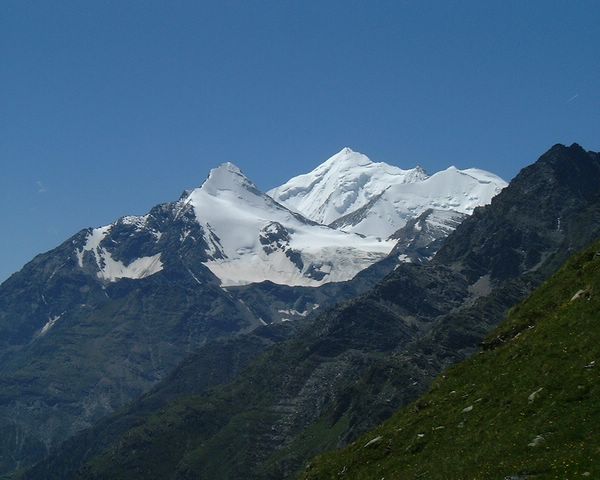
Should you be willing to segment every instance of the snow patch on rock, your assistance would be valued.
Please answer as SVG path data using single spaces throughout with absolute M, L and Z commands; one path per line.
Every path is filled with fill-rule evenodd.
M 85 244 L 82 249 L 77 249 L 75 253 L 77 258 L 79 267 L 83 267 L 84 254 L 89 251 L 93 253 L 96 265 L 98 269 L 97 274 L 98 278 L 110 282 L 114 282 L 122 278 L 139 279 L 144 278 L 159 272 L 163 269 L 160 253 L 150 256 L 138 258 L 126 265 L 121 261 L 114 259 L 109 251 L 100 244 L 109 233 L 113 225 L 109 225 L 93 229 L 87 236 Z
M 48 321 L 46 323 L 42 328 L 37 335 L 38 337 L 43 336 L 57 323 L 65 312 L 62 313 L 62 314 L 49 317 Z

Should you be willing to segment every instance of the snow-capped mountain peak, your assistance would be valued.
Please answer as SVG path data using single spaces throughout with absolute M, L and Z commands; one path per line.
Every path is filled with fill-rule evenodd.
M 427 178 L 425 172 L 419 168 L 405 170 L 382 162 L 378 163 L 372 161 L 365 155 L 346 147 L 309 173 L 294 177 L 283 185 L 268 192 L 275 200 L 319 223 L 329 224 L 341 217 L 364 206 L 381 193 L 392 184 L 409 183 Z
M 200 188 L 205 192 L 211 195 L 217 195 L 219 191 L 226 190 L 231 190 L 233 191 L 241 189 L 252 190 L 257 190 L 257 188 L 252 181 L 247 178 L 242 172 L 241 169 L 231 162 L 226 162 L 211 170 L 207 178 Z
M 324 170 L 332 167 L 336 164 L 345 168 L 350 168 L 358 166 L 366 166 L 373 163 L 367 156 L 359 152 L 353 151 L 350 147 L 345 147 L 316 168 Z
M 372 162 L 366 155 L 345 148 L 308 173 L 295 177 L 283 185 L 267 192 L 277 201 L 313 220 L 346 231 L 386 238 L 404 225 L 410 219 L 416 217 L 429 208 L 470 214 L 475 207 L 489 203 L 492 197 L 508 184 L 492 173 L 477 169 L 461 170 L 453 166 L 430 176 L 420 167 L 404 170 L 388 164 Z
M 259 190 L 234 164 L 226 163 L 212 170 L 202 186 L 193 190 L 183 202 L 185 207 L 192 208 L 197 222 L 202 228 L 208 260 L 204 264 L 226 285 L 245 284 L 267 280 L 292 285 L 317 285 L 331 281 L 347 280 L 389 252 L 394 243 L 343 232 L 317 224 L 290 210 Z

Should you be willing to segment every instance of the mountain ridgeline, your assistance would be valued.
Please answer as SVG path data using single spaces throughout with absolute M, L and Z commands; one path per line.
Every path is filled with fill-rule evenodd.
M 502 321 L 508 311 L 558 270 L 568 257 L 600 237 L 600 155 L 574 146 L 556 145 L 523 171 L 485 207 L 477 208 L 447 238 L 431 261 L 396 263 L 390 273 L 366 293 L 305 320 L 292 334 L 271 341 L 224 383 L 195 387 L 194 376 L 204 368 L 202 354 L 189 357 L 183 370 L 159 383 L 154 390 L 126 409 L 66 442 L 58 451 L 21 476 L 28 479 L 152 479 L 173 478 L 279 479 L 301 474 L 310 459 L 321 452 L 346 445 L 391 416 L 399 408 L 415 400 L 441 371 L 475 353 L 486 336 Z M 247 349 L 249 338 L 243 335 L 230 339 L 229 348 Z M 408 239 L 417 232 L 414 221 L 397 237 Z M 331 472 L 326 459 L 313 472 Z M 419 255 L 422 260 L 434 254 L 424 251 Z M 541 430 L 531 433 L 546 438 Z M 344 471 L 344 463 L 334 474 Z
M 168 376 L 179 363 L 190 354 L 198 354 L 196 362 L 205 362 L 211 352 L 224 351 L 210 342 L 223 339 L 275 323 L 294 323 L 284 328 L 273 327 L 278 333 L 261 334 L 262 341 L 225 343 L 223 348 L 240 349 L 244 361 L 290 334 L 322 309 L 366 292 L 405 258 L 401 250 L 388 257 L 396 242 L 378 230 L 366 235 L 327 226 L 297 209 L 292 210 L 259 190 L 234 164 L 224 164 L 212 170 L 201 187 L 184 192 L 178 201 L 153 207 L 146 215 L 122 217 L 110 225 L 82 230 L 51 251 L 37 256 L 0 286 L 0 474 L 23 468 L 40 460 L 63 441 L 139 397 Z M 506 183 L 489 173 L 450 170 L 428 177 L 424 173 L 402 180 L 407 192 L 398 191 L 398 201 L 413 203 L 402 214 L 387 216 L 393 221 L 385 228 L 396 230 L 429 208 L 470 213 L 473 205 L 484 204 Z M 344 194 L 357 197 L 356 209 L 364 207 L 398 176 L 396 167 L 372 162 L 365 156 L 346 149 L 325 162 L 324 172 L 343 168 Z M 242 368 L 243 362 L 230 360 L 236 364 L 214 369 L 209 385 L 232 380 L 230 373 Z M 446 177 L 451 190 L 431 191 L 429 178 Z M 452 223 L 437 231 L 434 241 L 446 236 L 456 225 Z M 382 213 L 375 204 L 370 215 Z

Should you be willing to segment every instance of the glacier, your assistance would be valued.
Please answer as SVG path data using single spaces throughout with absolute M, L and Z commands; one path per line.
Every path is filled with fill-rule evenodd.
M 475 207 L 488 204 L 507 184 L 503 179 L 489 172 L 473 168 L 461 170 L 453 166 L 430 176 L 420 167 L 404 170 L 382 162 L 378 163 L 372 161 L 365 155 L 346 147 L 310 172 L 294 177 L 284 184 L 267 192 L 275 200 L 310 219 L 345 231 L 387 238 L 404 225 L 410 219 L 418 216 L 429 208 L 452 211 L 470 215 Z

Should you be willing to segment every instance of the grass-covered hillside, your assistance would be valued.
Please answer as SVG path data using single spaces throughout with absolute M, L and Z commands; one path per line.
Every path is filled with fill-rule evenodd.
M 513 309 L 507 319 L 487 340 L 481 353 L 450 369 L 436 380 L 429 393 L 396 414 L 391 419 L 342 450 L 322 455 L 313 461 L 302 476 L 304 480 L 325 479 L 429 479 L 557 479 L 600 478 L 600 241 L 583 253 L 575 256 L 555 275 L 524 302 Z

